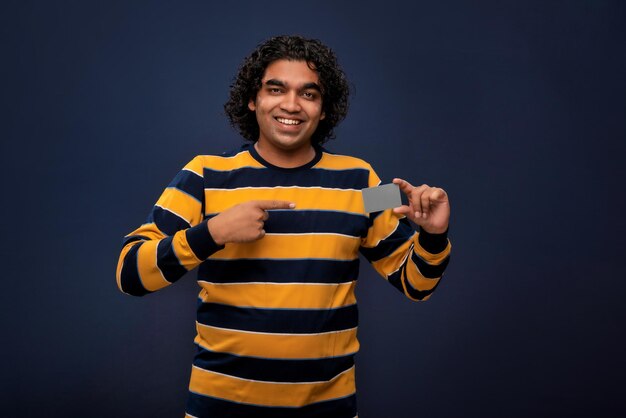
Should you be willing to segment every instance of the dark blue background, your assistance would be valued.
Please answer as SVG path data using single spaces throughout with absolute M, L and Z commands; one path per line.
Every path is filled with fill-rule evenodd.
M 295 33 L 318 38 L 334 48 L 355 89 L 350 113 L 327 148 L 369 160 L 386 181 L 396 176 L 445 187 L 451 195 L 453 259 L 442 286 L 427 304 L 411 304 L 363 264 L 359 290 L 362 349 L 357 359 L 360 417 L 604 417 L 626 415 L 624 271 L 624 164 L 626 132 L 626 3 L 619 1 L 391 1 L 379 2 L 53 2 L 5 1 L 1 7 L 2 75 L 2 359 L 1 416 L 182 417 L 193 350 L 196 287 L 193 274 L 170 288 L 142 299 L 125 296 L 116 289 L 114 274 L 122 236 L 140 224 L 172 176 L 195 155 L 237 148 L 241 141 L 227 123 L 221 109 L 239 63 L 257 44 L 273 34 Z

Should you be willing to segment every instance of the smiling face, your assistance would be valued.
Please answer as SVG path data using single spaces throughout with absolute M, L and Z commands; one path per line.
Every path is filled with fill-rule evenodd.
M 317 73 L 304 61 L 295 61 L 280 59 L 268 65 L 262 79 L 262 85 L 255 98 L 250 100 L 248 104 L 249 109 L 256 113 L 256 117 L 259 127 L 258 150 L 264 158 L 271 156 L 279 156 L 292 162 L 298 163 L 315 154 L 311 145 L 311 138 L 319 123 L 325 117 L 322 107 L 322 97 Z

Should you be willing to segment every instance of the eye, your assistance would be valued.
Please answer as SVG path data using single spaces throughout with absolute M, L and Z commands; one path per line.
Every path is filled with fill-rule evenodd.
M 280 88 L 276 87 L 269 87 L 268 90 L 270 94 L 279 94 L 283 91 Z
M 307 91 L 302 94 L 304 98 L 311 100 L 315 99 L 316 97 L 316 96 L 315 92 Z

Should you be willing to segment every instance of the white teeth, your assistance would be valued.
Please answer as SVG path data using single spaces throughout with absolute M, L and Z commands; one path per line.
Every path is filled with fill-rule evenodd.
M 301 121 L 297 120 L 288 119 L 282 118 L 276 118 L 279 122 L 284 124 L 291 125 L 297 125 L 301 123 Z

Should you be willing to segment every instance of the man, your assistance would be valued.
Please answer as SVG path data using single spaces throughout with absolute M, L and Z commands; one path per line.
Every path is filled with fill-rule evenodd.
M 426 300 L 437 286 L 449 259 L 450 245 L 446 237 L 450 212 L 446 192 L 426 185 L 415 187 L 400 178 L 393 180 L 407 196 L 410 204 L 369 214 L 364 209 L 361 190 L 381 183 L 371 166 L 360 159 L 332 154 L 321 146 L 347 111 L 348 85 L 332 51 L 318 41 L 285 35 L 267 40 L 248 57 L 240 69 L 225 108 L 232 123 L 250 143 L 222 156 L 197 156 L 174 178 L 154 207 L 147 222 L 126 237 L 116 272 L 119 289 L 134 296 L 162 289 L 198 265 L 199 298 L 195 357 L 190 380 L 186 417 L 353 417 L 357 416 L 353 356 L 358 351 L 355 289 L 360 251 L 389 282 L 413 300 Z M 406 218 L 420 226 L 420 233 L 413 231 Z

